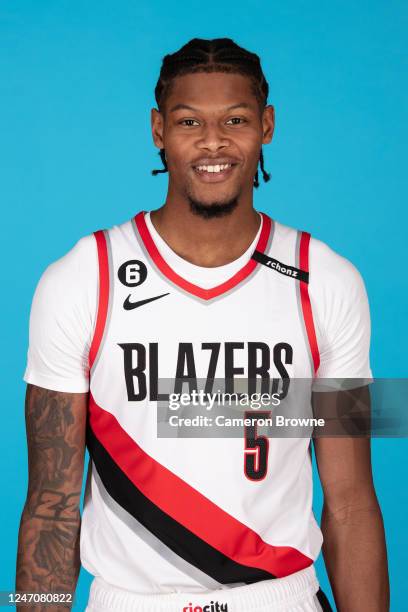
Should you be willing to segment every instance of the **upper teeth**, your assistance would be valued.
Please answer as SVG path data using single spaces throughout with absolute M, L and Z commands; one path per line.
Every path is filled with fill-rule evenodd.
M 206 165 L 198 166 L 197 169 L 201 171 L 212 172 L 219 172 L 231 167 L 231 164 L 224 164 L 222 165 Z

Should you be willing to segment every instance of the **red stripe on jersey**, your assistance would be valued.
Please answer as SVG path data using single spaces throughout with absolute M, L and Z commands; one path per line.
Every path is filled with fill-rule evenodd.
M 150 233 L 144 218 L 145 212 L 141 211 L 135 217 L 135 223 L 145 247 L 153 261 L 161 272 L 172 282 L 188 292 L 193 294 L 205 300 L 209 300 L 222 294 L 233 288 L 251 274 L 258 264 L 255 260 L 251 259 L 238 271 L 228 280 L 214 287 L 207 289 L 203 288 L 188 281 L 179 275 L 169 266 L 160 253 Z M 268 215 L 261 213 L 263 218 L 263 223 L 258 242 L 255 248 L 258 251 L 264 252 L 267 245 L 271 230 L 272 222 Z
M 106 322 L 109 300 L 109 270 L 108 253 L 106 239 L 103 229 L 93 233 L 97 244 L 99 275 L 99 298 L 98 302 L 96 323 L 94 333 L 89 352 L 89 368 L 91 368 L 95 360 L 99 347 L 101 343 Z
M 316 334 L 307 282 L 300 280 L 300 291 L 302 310 L 313 361 L 314 367 L 314 374 L 316 374 L 320 364 L 320 357 Z M 309 254 L 310 234 L 306 232 L 302 232 L 301 235 L 299 253 L 299 265 L 300 269 L 306 272 L 309 272 Z
M 164 512 L 208 544 L 236 562 L 247 566 L 262 569 L 277 577 L 283 577 L 310 566 L 314 561 L 292 547 L 284 546 L 275 546 L 267 543 L 254 531 L 226 512 L 198 491 L 147 454 L 129 435 L 121 426 L 114 415 L 98 406 L 90 393 L 89 410 L 89 423 L 95 435 L 118 466 L 127 477 L 147 498 Z

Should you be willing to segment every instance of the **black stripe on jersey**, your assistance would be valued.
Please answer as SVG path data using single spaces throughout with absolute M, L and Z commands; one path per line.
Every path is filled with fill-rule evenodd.
M 160 509 L 142 493 L 118 466 L 97 438 L 88 421 L 86 436 L 86 441 L 90 456 L 94 462 L 99 475 L 107 491 L 115 501 L 149 530 L 169 548 L 185 560 L 222 584 L 231 584 L 237 582 L 250 584 L 263 580 L 275 578 L 275 576 L 264 570 L 240 564 L 232 560 L 197 536 Z
M 309 273 L 305 271 L 295 267 L 284 264 L 275 259 L 270 257 L 259 251 L 255 250 L 252 255 L 252 259 L 284 275 L 295 279 L 296 280 L 301 280 L 307 283 L 309 282 Z
M 316 593 L 316 596 L 322 608 L 323 612 L 333 612 L 332 608 L 327 597 L 320 587 Z

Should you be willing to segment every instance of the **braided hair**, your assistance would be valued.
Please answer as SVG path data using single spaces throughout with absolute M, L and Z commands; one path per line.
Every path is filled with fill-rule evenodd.
M 166 55 L 163 60 L 158 81 L 155 88 L 155 97 L 158 108 L 162 112 L 174 78 L 187 74 L 203 72 L 207 73 L 218 72 L 241 74 L 250 77 L 253 92 L 262 108 L 266 106 L 269 91 L 269 87 L 262 70 L 259 57 L 254 53 L 250 52 L 236 44 L 232 39 L 224 38 L 209 40 L 194 38 L 187 43 L 175 53 Z M 154 176 L 168 171 L 165 150 L 160 148 L 159 155 L 163 165 L 163 169 L 158 169 L 151 171 Z M 261 147 L 259 165 L 265 182 L 270 181 L 270 174 L 265 170 L 263 152 Z M 257 171 L 254 178 L 254 187 L 259 188 L 259 176 Z

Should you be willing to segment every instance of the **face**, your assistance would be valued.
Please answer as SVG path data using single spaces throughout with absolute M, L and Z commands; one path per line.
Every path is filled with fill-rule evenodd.
M 250 78 L 237 74 L 215 73 L 196 73 L 174 78 L 162 112 L 152 109 L 152 133 L 156 146 L 165 149 L 169 176 L 169 190 L 180 197 L 197 202 L 205 206 L 220 205 L 239 199 L 246 193 L 252 193 L 254 176 L 257 169 L 261 145 L 271 142 L 274 126 L 274 111 L 272 105 L 262 109 L 253 91 Z

